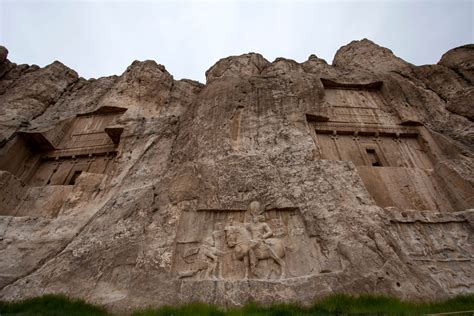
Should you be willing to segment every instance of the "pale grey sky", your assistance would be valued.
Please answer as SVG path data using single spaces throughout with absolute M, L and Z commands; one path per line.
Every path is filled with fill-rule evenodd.
M 390 1 L 244 1 L 82 1 L 0 0 L 0 44 L 9 48 L 9 59 L 14 62 L 43 65 L 59 60 L 86 78 L 120 74 L 135 60 L 153 59 L 166 66 L 167 70 L 177 79 L 188 78 L 205 82 L 205 71 L 220 58 L 250 52 L 258 52 L 271 61 L 280 56 L 303 62 L 313 53 L 331 63 L 337 49 L 355 39 L 368 38 L 383 46 L 390 48 L 396 55 L 414 64 L 436 63 L 444 52 L 454 47 L 474 42 L 474 0 L 454 0 L 422 1 L 418 0 Z

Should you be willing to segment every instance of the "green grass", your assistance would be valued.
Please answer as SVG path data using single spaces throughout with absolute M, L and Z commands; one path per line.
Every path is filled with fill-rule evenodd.
M 384 296 L 380 296 L 362 295 L 357 297 L 353 297 L 346 295 L 334 295 L 321 300 L 306 308 L 293 304 L 287 304 L 268 306 L 263 306 L 256 304 L 249 304 L 241 308 L 224 311 L 214 306 L 197 303 L 189 304 L 177 307 L 172 307 L 168 306 L 157 309 L 151 309 L 135 312 L 132 316 L 180 316 L 191 315 L 214 316 L 296 316 L 323 315 L 418 315 L 436 313 L 464 311 L 474 311 L 474 293 L 473 295 L 460 296 L 447 300 L 429 303 L 420 303 L 404 302 L 397 299 Z M 474 315 L 474 312 L 470 312 L 463 315 Z M 455 314 L 459 316 L 463 314 Z
M 19 316 L 79 316 L 108 316 L 110 315 L 104 308 L 90 304 L 78 299 L 72 299 L 62 295 L 46 295 L 39 297 L 25 300 L 18 302 L 0 302 L 0 316 L 12 315 Z
M 266 306 L 255 304 L 249 304 L 241 308 L 232 309 L 225 311 L 215 306 L 199 303 L 194 303 L 175 307 L 167 306 L 156 309 L 149 309 L 135 312 L 132 316 L 186 316 L 190 315 L 213 316 L 295 316 L 322 315 L 421 315 L 425 314 L 474 310 L 474 294 L 457 297 L 442 301 L 427 303 L 404 302 L 397 299 L 384 296 L 377 296 L 363 295 L 356 297 L 344 295 L 334 295 L 315 302 L 311 307 L 303 307 L 293 304 L 289 304 Z M 0 315 L 30 316 L 54 316 L 58 315 L 79 316 L 113 316 L 103 308 L 89 304 L 81 300 L 73 299 L 60 295 L 47 295 L 40 297 L 12 303 L 0 302 Z M 474 315 L 474 312 L 462 314 L 457 314 L 454 316 L 467 315 Z

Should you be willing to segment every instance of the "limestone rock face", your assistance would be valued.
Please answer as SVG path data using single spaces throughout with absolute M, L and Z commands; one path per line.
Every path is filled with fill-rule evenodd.
M 142 307 L 202 301 L 227 307 L 258 301 L 264 303 L 298 302 L 305 304 L 331 293 L 372 293 L 424 299 L 447 297 L 474 291 L 474 189 L 472 87 L 470 76 L 471 46 L 465 46 L 446 53 L 438 65 L 413 66 L 387 50 L 368 40 L 351 42 L 337 52 L 332 66 L 313 55 L 302 64 L 281 57 L 272 62 L 255 53 L 221 59 L 206 72 L 207 84 L 186 80 L 177 80 L 155 61 L 134 62 L 122 75 L 86 80 L 57 61 L 43 68 L 15 64 L 5 59 L 0 62 L 0 235 L 0 299 L 13 300 L 50 293 L 63 293 L 107 306 L 121 312 Z
M 34 119 L 41 116 L 49 107 L 57 102 L 60 98 L 78 79 L 77 73 L 57 61 L 43 68 L 35 66 L 22 65 L 18 66 L 14 65 L 10 71 L 5 74 L 1 80 L 0 89 L 0 102 L 1 106 L 0 111 L 0 124 L 1 128 L 0 135 L 0 144 L 11 137 L 16 131 L 19 126 L 24 127 L 29 126 Z
M 0 63 L 4 63 L 6 60 L 8 55 L 8 51 L 5 47 L 1 46 L 0 47 Z
M 206 78 L 207 82 L 217 79 L 225 77 L 240 77 L 245 76 L 258 75 L 269 63 L 264 57 L 259 54 L 251 53 L 245 55 L 237 56 L 233 56 L 222 59 L 219 61 L 206 72 Z
M 458 73 L 459 76 L 470 83 L 471 85 L 474 84 L 474 44 L 470 44 L 452 49 L 443 55 L 441 59 L 437 64 L 442 65 L 451 69 Z
M 354 41 L 347 45 L 342 47 L 337 51 L 333 61 L 333 66 L 343 68 L 383 72 L 397 71 L 405 73 L 410 71 L 410 64 L 395 56 L 391 50 L 380 46 L 367 39 L 364 39 L 359 41 Z

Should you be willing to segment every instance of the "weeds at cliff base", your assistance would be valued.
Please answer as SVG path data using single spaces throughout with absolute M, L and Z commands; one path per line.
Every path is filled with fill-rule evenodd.
M 79 299 L 73 299 L 63 295 L 44 295 L 44 296 L 28 299 L 18 302 L 0 302 L 0 316 L 12 315 L 17 316 L 86 316 L 107 316 L 111 315 L 104 308 L 91 304 Z
M 164 306 L 160 308 L 146 309 L 134 312 L 131 316 L 186 316 L 190 315 L 203 316 L 298 316 L 321 315 L 425 315 L 434 314 L 443 315 L 443 313 L 464 312 L 448 315 L 456 316 L 474 315 L 474 294 L 464 295 L 441 301 L 420 303 L 404 301 L 394 298 L 383 296 L 362 295 L 355 297 L 344 295 L 335 295 L 319 300 L 309 307 L 304 307 L 294 304 L 286 304 L 267 306 L 256 304 L 249 304 L 243 307 L 224 310 L 215 306 L 199 303 L 194 303 L 178 306 Z M 29 299 L 18 302 L 0 302 L 0 316 L 61 316 L 65 315 L 72 316 L 116 316 L 102 307 L 90 304 L 78 299 L 72 299 L 62 295 L 45 295 L 45 296 Z

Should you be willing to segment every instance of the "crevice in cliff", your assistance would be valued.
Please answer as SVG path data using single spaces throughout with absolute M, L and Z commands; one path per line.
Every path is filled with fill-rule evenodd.
M 194 102 L 192 102 L 191 105 L 191 107 L 187 109 L 187 111 L 179 116 L 176 122 L 175 121 L 177 131 L 172 142 L 169 157 L 170 159 L 167 159 L 167 170 L 169 164 L 174 162 L 175 156 L 176 155 L 175 150 L 176 142 L 179 138 L 179 137 L 181 130 L 182 117 L 186 114 L 186 112 L 191 110 L 192 109 L 194 109 Z
M 4 240 L 5 237 L 7 232 L 12 220 L 13 220 L 14 216 L 11 216 L 9 220 L 8 219 L 8 223 L 5 226 L 5 228 L 3 232 L 1 238 L 0 236 L 0 241 Z
M 466 83 L 470 86 L 472 85 L 471 81 L 461 72 L 460 73 L 459 69 L 455 68 L 448 68 L 453 71 Z
M 120 184 L 122 184 L 124 179 L 126 179 L 128 175 L 129 175 L 131 171 L 142 159 L 153 146 L 160 137 L 156 136 L 149 140 L 145 146 L 145 148 L 139 155 L 131 165 L 120 175 L 121 179 L 120 180 Z M 120 185 L 117 186 L 120 187 Z
M 0 142 L 0 149 L 6 144 L 10 141 L 16 137 L 17 133 L 18 132 L 13 132 L 15 133 L 12 133 L 9 137 L 5 139 L 1 139 Z

